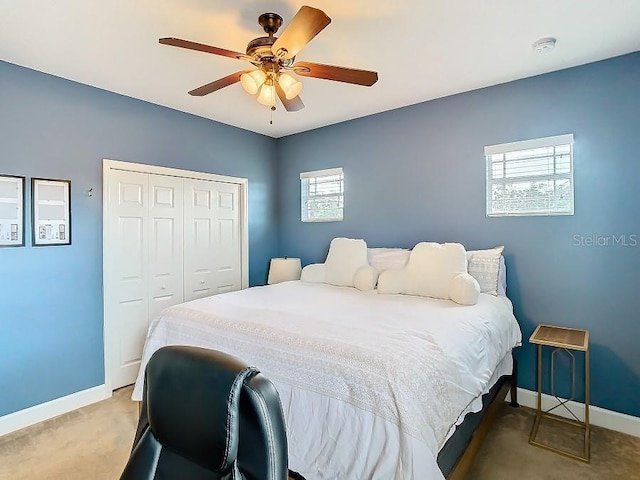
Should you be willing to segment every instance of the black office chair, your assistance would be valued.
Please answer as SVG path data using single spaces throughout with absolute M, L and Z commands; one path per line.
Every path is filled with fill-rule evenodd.
M 236 358 L 218 351 L 182 346 L 168 346 L 156 351 L 146 367 L 144 392 L 139 422 L 131 454 L 120 480 L 288 480 L 287 442 L 282 410 L 278 394 L 273 384 L 254 368 L 248 366 Z

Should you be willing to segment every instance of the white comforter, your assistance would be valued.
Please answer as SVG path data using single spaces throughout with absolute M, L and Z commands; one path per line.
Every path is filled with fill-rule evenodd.
M 487 386 L 494 370 L 505 354 L 522 339 L 508 299 L 482 294 L 476 306 L 461 306 L 449 301 L 398 295 L 380 295 L 349 288 L 299 282 L 285 282 L 201 299 L 167 308 L 150 326 L 140 371 L 133 395 L 134 400 L 141 400 L 145 366 L 152 353 L 164 345 L 181 344 L 215 348 L 232 354 L 257 367 L 274 382 L 281 395 L 289 437 L 291 468 L 303 474 L 308 480 L 333 479 L 416 479 L 442 478 L 434 459 L 460 414 Z

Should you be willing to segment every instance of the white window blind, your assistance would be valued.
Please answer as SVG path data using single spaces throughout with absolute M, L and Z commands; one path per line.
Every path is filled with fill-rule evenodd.
M 487 216 L 534 215 L 574 215 L 573 157 L 573 134 L 556 136 L 490 146 L 485 147 L 486 165 L 486 204 Z
M 342 168 L 334 168 L 332 169 L 320 170 L 308 172 L 304 172 L 300 174 L 301 184 L 301 221 L 306 222 L 343 221 L 344 191 L 344 177 Z

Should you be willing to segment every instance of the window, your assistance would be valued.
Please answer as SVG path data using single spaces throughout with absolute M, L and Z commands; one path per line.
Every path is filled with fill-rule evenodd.
M 300 174 L 301 184 L 301 220 L 305 222 L 343 221 L 344 189 L 344 180 L 342 167 L 332 169 L 304 172 Z
M 562 215 L 574 215 L 573 160 L 573 134 L 557 136 L 490 146 L 485 147 L 486 163 L 486 204 L 487 216 Z

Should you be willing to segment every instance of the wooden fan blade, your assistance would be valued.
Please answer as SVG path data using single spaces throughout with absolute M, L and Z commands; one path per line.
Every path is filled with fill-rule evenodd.
M 204 96 L 211 93 L 240 81 L 240 76 L 249 71 L 239 71 L 210 83 L 200 87 L 188 92 L 191 96 Z
M 305 107 L 305 106 L 300 97 L 301 96 L 297 96 L 292 99 L 287 99 L 285 94 L 281 86 L 276 82 L 275 85 L 276 91 L 279 98 L 288 112 L 298 111 Z
M 171 37 L 160 38 L 158 43 L 162 44 L 193 50 L 219 55 L 237 59 L 244 57 L 244 54 L 216 47 Z
M 289 59 L 295 56 L 321 31 L 332 21 L 322 10 L 303 5 L 286 28 L 278 38 L 272 47 L 273 54 L 282 59 Z
M 343 67 L 320 64 L 308 62 L 297 62 L 293 67 L 294 72 L 299 75 L 336 81 L 365 86 L 371 86 L 378 81 L 378 72 Z

